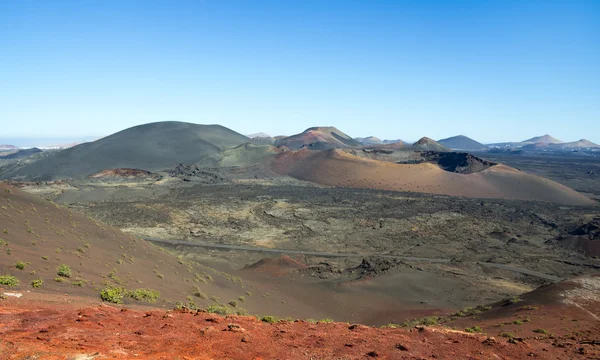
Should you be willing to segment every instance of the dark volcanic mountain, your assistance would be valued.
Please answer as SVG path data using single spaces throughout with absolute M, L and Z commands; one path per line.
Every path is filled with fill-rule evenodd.
M 476 151 L 483 150 L 487 149 L 487 146 L 472 139 L 466 136 L 462 135 L 452 137 L 439 140 L 438 139 L 438 143 L 449 148 L 453 150 L 459 150 Z
M 96 141 L 82 144 L 59 152 L 22 167 L 0 175 L 0 178 L 25 178 L 31 180 L 50 180 L 68 178 L 84 177 L 102 170 L 118 168 L 130 168 L 156 171 L 175 166 L 180 163 L 193 163 L 217 155 L 224 148 L 233 147 L 250 141 L 250 139 L 238 133 L 219 125 L 203 125 L 181 122 L 158 122 L 133 127 L 119 132 Z
M 5 156 L 0 156 L 0 159 L 6 159 L 4 160 L 11 159 L 15 159 L 25 157 L 27 157 L 34 154 L 42 152 L 43 151 L 37 148 L 32 148 L 30 149 L 22 149 Z
M 302 132 L 302 133 L 276 140 L 275 146 L 285 146 L 293 150 L 297 150 L 304 147 L 317 150 L 336 148 L 340 148 L 357 147 L 361 145 L 360 143 L 346 134 L 334 127 L 312 127 Z

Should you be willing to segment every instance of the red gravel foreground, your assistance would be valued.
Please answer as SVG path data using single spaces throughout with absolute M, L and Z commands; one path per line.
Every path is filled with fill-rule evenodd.
M 437 327 L 408 329 L 381 329 L 341 323 L 326 323 L 314 324 L 303 321 L 273 323 L 265 323 L 253 317 L 223 316 L 194 311 L 134 310 L 103 305 L 97 305 L 80 308 L 72 304 L 54 304 L 7 299 L 0 302 L 0 359 L 7 359 L 256 359 L 350 359 L 369 358 L 392 359 L 514 359 L 529 358 L 546 359 L 597 358 L 598 354 L 588 350 L 597 346 L 590 345 L 584 356 L 577 347 L 570 349 L 556 347 L 551 339 L 529 339 L 510 342 L 505 338 L 460 332 Z

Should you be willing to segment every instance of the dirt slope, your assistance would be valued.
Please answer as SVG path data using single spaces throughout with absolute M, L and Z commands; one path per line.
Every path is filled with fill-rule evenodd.
M 8 287 L 0 283 L 0 288 L 26 293 L 25 299 L 31 294 L 63 294 L 76 295 L 100 301 L 100 290 L 108 286 L 124 287 L 129 290 L 144 288 L 160 291 L 160 296 L 154 305 L 172 308 L 177 300 L 186 303 L 192 302 L 199 306 L 207 306 L 219 301 L 227 302 L 235 300 L 242 306 L 253 313 L 265 314 L 270 309 L 281 307 L 281 299 L 247 295 L 248 291 L 258 291 L 256 285 L 233 276 L 202 265 L 183 257 L 177 257 L 140 239 L 124 234 L 116 229 L 56 205 L 38 197 L 24 193 L 0 182 L 0 276 L 11 275 L 19 280 L 18 286 Z M 70 267 L 71 273 L 69 277 L 59 275 L 58 267 L 64 264 Z M 33 280 L 43 280 L 41 287 L 32 287 Z M 136 304 L 141 303 L 131 298 L 124 298 L 125 303 Z M 23 262 L 23 269 L 18 268 L 18 262 Z M 245 297 L 243 302 L 237 299 L 241 296 Z
M 552 181 L 523 173 L 515 169 L 502 165 L 497 165 L 480 172 L 469 174 L 459 174 L 445 171 L 438 166 L 430 163 L 414 164 L 397 164 L 381 161 L 360 158 L 340 150 L 331 150 L 315 152 L 303 150 L 279 154 L 271 164 L 271 168 L 280 174 L 287 175 L 300 179 L 326 185 L 428 193 L 479 198 L 497 198 L 546 201 L 559 203 L 588 205 L 594 202 L 573 190 Z
M 55 153 L 23 167 L 15 169 L 1 175 L 2 179 L 19 178 L 24 178 L 28 180 L 51 180 L 77 177 L 81 178 L 106 169 L 123 168 L 130 168 L 154 171 L 165 169 L 181 163 L 194 163 L 202 159 L 209 158 L 216 155 L 224 148 L 237 146 L 250 141 L 247 137 L 219 125 L 202 125 L 180 122 L 158 122 L 133 127 L 114 134 L 96 141 L 82 144 Z

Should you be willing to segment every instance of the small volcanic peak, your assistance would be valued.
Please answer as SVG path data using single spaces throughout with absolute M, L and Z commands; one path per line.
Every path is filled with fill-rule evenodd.
M 320 150 L 332 148 L 341 148 L 356 147 L 360 146 L 360 143 L 335 127 L 327 126 L 328 127 L 321 126 L 319 127 L 312 127 L 307 129 L 302 133 L 275 140 L 275 146 L 286 146 L 294 151 L 302 148 L 309 148 L 315 150 Z
M 430 138 L 426 137 L 422 137 L 422 138 L 418 140 L 415 144 L 415 145 L 419 145 L 432 144 L 437 143 L 436 141 Z
M 438 140 L 438 144 L 439 143 L 451 149 L 456 150 L 479 151 L 487 149 L 487 146 L 464 135 L 459 135 L 452 137 Z
M 524 143 L 545 144 L 558 144 L 562 142 L 548 134 L 545 135 L 531 138 L 523 141 Z
M 600 145 L 594 143 L 586 139 L 580 139 L 580 140 L 572 142 L 563 143 L 557 144 L 550 144 L 555 147 L 568 148 L 600 148 Z
M 431 151 L 448 152 L 452 150 L 443 145 L 430 138 L 426 137 L 423 137 L 420 139 L 411 146 L 412 150 L 417 151 Z
M 109 169 L 105 170 L 89 175 L 89 178 L 106 178 L 110 177 L 123 178 L 156 178 L 160 176 L 148 171 L 139 169 L 121 168 L 117 168 L 115 169 Z

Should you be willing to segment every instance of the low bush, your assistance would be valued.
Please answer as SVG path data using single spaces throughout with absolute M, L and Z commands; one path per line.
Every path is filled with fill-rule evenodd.
M 14 287 L 19 285 L 19 280 L 15 277 L 11 275 L 4 275 L 0 276 L 0 285 L 4 285 L 8 287 Z
M 16 265 L 14 266 L 18 269 L 23 270 L 28 264 L 28 263 L 21 261 L 17 261 Z
M 264 322 L 271 323 L 271 324 L 276 323 L 279 321 L 279 318 L 275 316 L 263 316 L 260 320 Z
M 129 294 L 130 297 L 134 299 L 139 301 L 143 301 L 151 303 L 155 303 L 160 296 L 160 292 L 159 292 L 155 290 L 145 288 L 141 288 L 131 291 Z
M 72 272 L 71 268 L 68 265 L 62 264 L 57 268 L 57 275 L 61 276 L 62 277 L 67 277 L 67 278 L 71 277 L 72 273 Z
M 38 288 L 42 286 L 43 282 L 43 280 L 42 279 L 38 279 L 36 280 L 32 280 L 31 282 L 31 286 L 35 288 Z
M 108 287 L 100 291 L 100 296 L 103 301 L 109 302 L 117 304 L 122 304 L 124 299 L 128 294 L 127 289 L 120 287 Z
M 482 328 L 478 326 L 472 326 L 474 327 L 467 328 L 466 327 L 465 332 L 472 333 L 478 332 L 482 332 Z
M 207 312 L 209 313 L 213 313 L 223 315 L 227 315 L 232 313 L 232 310 L 228 307 L 224 305 L 216 304 L 212 304 L 207 308 Z

